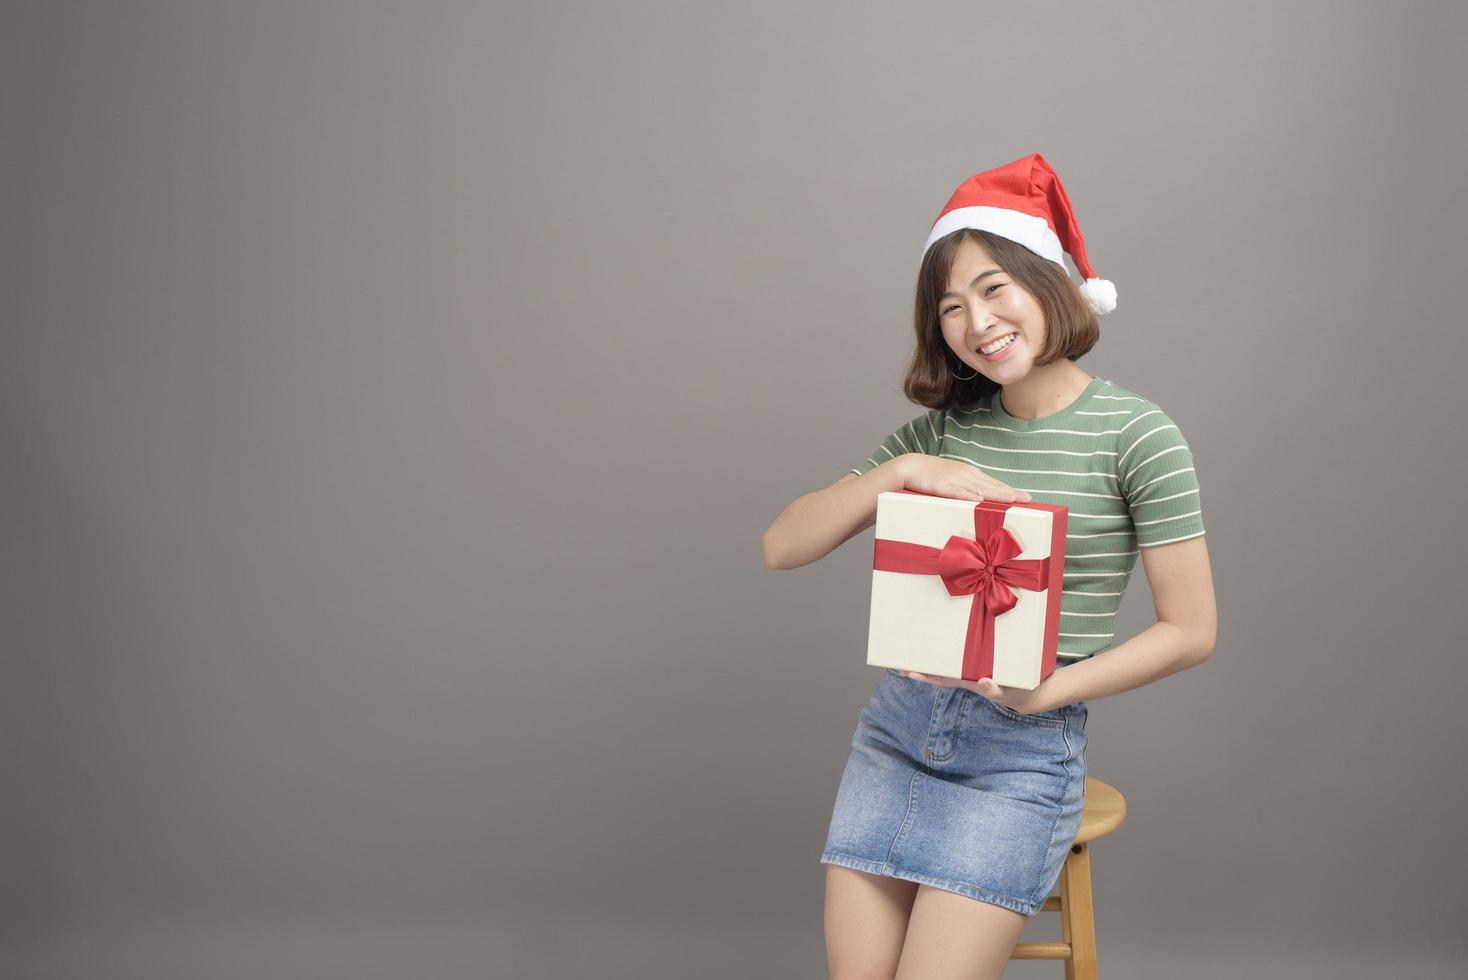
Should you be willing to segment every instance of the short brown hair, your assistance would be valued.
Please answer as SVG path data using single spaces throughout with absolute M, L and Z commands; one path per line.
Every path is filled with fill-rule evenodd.
M 964 227 L 933 243 L 921 262 L 916 285 L 914 309 L 915 350 L 903 381 L 903 391 L 910 401 L 926 407 L 945 409 L 973 403 L 1000 387 L 981 373 L 970 379 L 955 378 L 954 370 L 966 373 L 974 369 L 955 363 L 955 357 L 943 338 L 937 310 L 959 245 L 966 240 L 980 244 L 1003 270 L 1037 299 L 1045 319 L 1046 339 L 1043 351 L 1034 363 L 1041 366 L 1065 358 L 1075 360 L 1091 350 L 1099 338 L 1099 324 L 1074 281 L 1061 264 L 1043 258 L 1016 242 L 981 230 Z

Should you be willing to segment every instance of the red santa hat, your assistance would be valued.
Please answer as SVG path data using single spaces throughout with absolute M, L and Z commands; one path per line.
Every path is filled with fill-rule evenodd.
M 1114 283 L 1095 277 L 1085 252 L 1084 241 L 1067 196 L 1056 173 L 1039 153 L 1033 153 L 997 168 L 971 176 L 957 188 L 934 223 L 924 247 L 924 254 L 938 240 L 964 227 L 983 230 L 1018 243 L 1065 268 L 1063 258 L 1067 253 L 1085 281 L 1079 286 L 1091 310 L 1099 316 L 1112 312 L 1117 304 Z

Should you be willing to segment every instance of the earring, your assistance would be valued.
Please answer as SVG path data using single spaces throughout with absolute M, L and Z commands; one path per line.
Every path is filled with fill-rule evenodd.
M 955 380 L 964 381 L 968 381 L 978 376 L 978 372 L 976 370 L 973 374 L 967 377 L 962 377 L 954 373 L 952 375 Z

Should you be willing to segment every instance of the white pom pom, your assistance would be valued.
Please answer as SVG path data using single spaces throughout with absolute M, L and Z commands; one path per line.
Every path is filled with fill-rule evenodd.
M 1104 315 L 1113 311 L 1116 307 L 1116 288 L 1112 282 L 1104 279 L 1092 278 L 1085 281 L 1080 288 L 1092 312 L 1098 315 Z

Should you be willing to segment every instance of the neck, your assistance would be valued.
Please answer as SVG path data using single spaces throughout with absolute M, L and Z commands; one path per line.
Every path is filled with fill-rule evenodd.
M 1063 359 L 1050 364 L 1032 368 L 1020 381 L 1002 387 L 1001 397 L 1004 410 L 1015 419 L 1032 420 L 1054 414 L 1062 410 L 1075 400 L 1093 379 L 1072 360 Z

